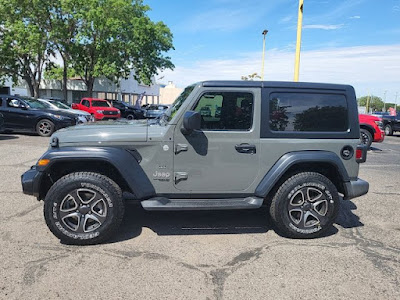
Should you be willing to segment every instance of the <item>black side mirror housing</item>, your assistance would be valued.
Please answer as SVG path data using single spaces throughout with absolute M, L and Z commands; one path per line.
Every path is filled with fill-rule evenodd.
M 183 127 L 181 130 L 182 133 L 186 135 L 189 134 L 190 134 L 195 130 L 200 130 L 201 126 L 201 116 L 198 112 L 192 111 L 188 111 L 186 112 L 185 112 L 183 120 Z
M 26 105 L 21 103 L 19 106 L 19 108 L 24 109 L 22 110 L 27 110 L 28 108 Z

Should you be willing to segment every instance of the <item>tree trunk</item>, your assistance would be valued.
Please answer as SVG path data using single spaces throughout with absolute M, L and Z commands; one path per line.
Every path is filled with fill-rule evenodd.
M 67 74 L 68 68 L 66 61 L 65 59 L 64 61 L 63 76 L 62 89 L 63 93 L 63 97 L 66 102 L 68 102 L 67 84 L 68 76 L 68 72 Z
M 32 97 L 34 97 L 34 92 L 35 94 L 34 87 L 34 86 L 30 78 L 31 77 L 24 77 L 24 79 L 26 83 L 28 86 L 31 98 Z
M 87 87 L 87 91 L 88 97 L 93 97 L 93 92 L 94 82 L 95 78 L 92 77 L 88 79 L 86 83 Z
M 39 95 L 40 83 L 34 83 L 34 95 L 33 97 L 37 99 L 38 97 L 39 99 Z

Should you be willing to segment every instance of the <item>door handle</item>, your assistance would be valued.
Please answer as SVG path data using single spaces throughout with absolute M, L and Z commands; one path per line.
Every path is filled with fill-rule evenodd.
M 256 147 L 257 146 L 246 143 L 242 143 L 244 144 L 239 144 L 235 146 L 236 151 L 240 153 L 253 154 L 257 153 L 256 152 Z

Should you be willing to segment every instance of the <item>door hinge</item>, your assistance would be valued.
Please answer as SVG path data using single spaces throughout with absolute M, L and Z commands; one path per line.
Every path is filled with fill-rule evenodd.
M 188 151 L 188 145 L 186 144 L 176 144 L 175 149 L 175 154 L 177 154 L 183 151 Z
M 188 173 L 186 172 L 175 172 L 174 175 L 175 184 L 181 181 L 182 180 L 187 180 L 188 178 Z

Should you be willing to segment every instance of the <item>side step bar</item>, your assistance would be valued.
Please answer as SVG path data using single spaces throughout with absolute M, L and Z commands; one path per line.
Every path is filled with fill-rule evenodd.
M 217 210 L 240 209 L 256 209 L 261 207 L 263 203 L 263 198 L 254 197 L 226 199 L 170 199 L 162 197 L 156 197 L 141 202 L 142 207 L 146 210 L 151 211 L 168 211 L 191 210 Z

